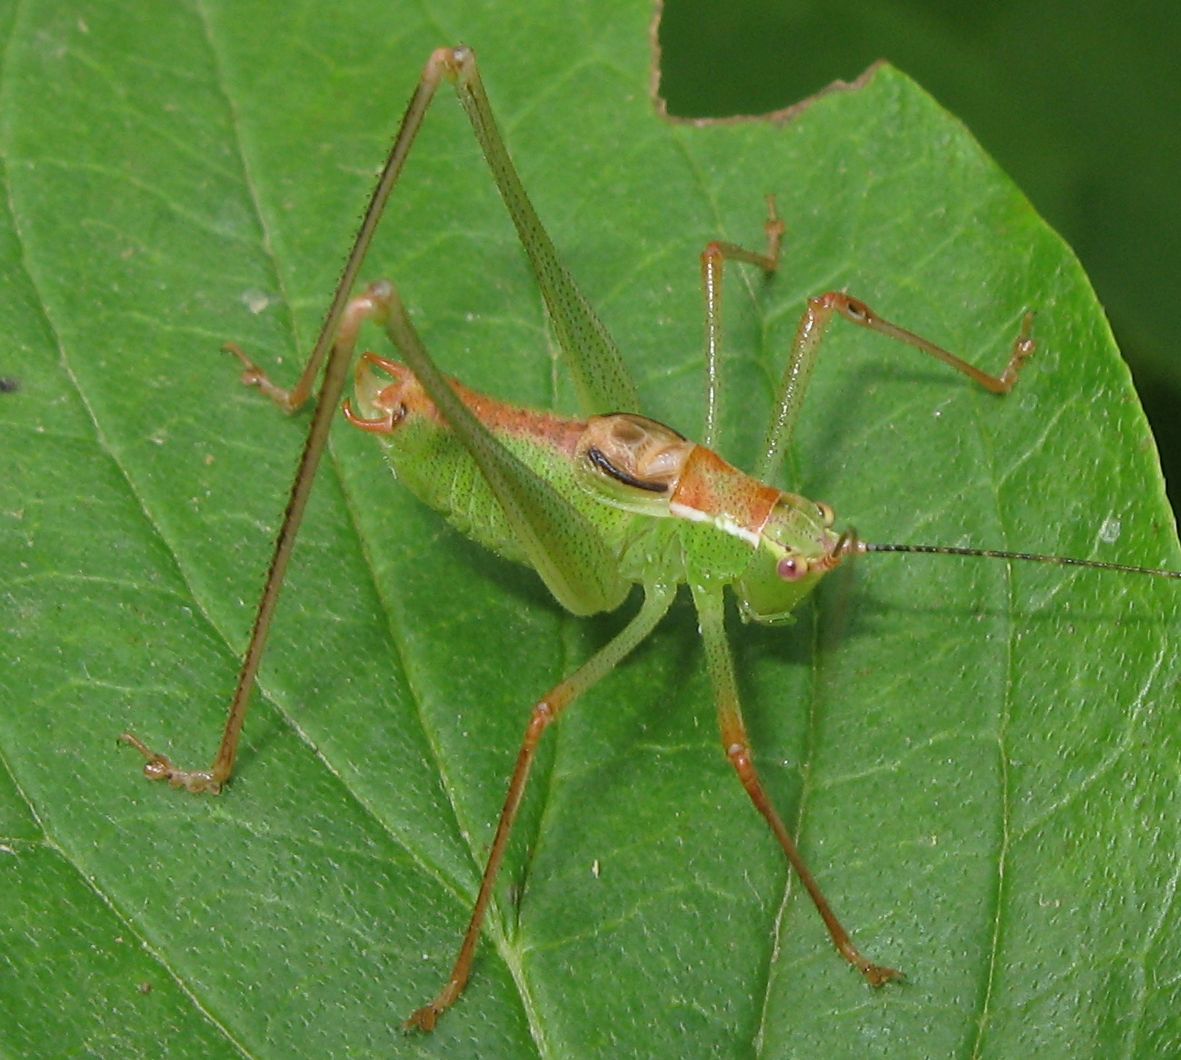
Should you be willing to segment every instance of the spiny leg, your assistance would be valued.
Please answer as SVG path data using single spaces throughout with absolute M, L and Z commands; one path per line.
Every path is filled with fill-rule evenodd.
M 1011 391 L 1026 360 L 1035 352 L 1035 342 L 1030 336 L 1034 314 L 1028 312 L 1024 315 L 1021 329 L 1012 346 L 1009 360 L 1001 375 L 991 375 L 926 339 L 879 316 L 866 304 L 841 292 L 830 292 L 810 299 L 798 326 L 780 388 L 776 411 L 769 426 L 762 457 L 754 472 L 756 478 L 765 480 L 782 452 L 788 448 L 822 340 L 834 316 L 838 315 L 855 324 L 914 348 L 947 364 L 994 394 L 1003 395 Z
M 667 611 L 675 594 L 675 586 L 658 584 L 646 587 L 643 605 L 627 626 L 584 664 L 534 705 L 510 783 L 470 921 L 449 979 L 435 999 L 413 1013 L 403 1026 L 405 1030 L 432 1031 L 443 1012 L 457 1000 L 468 981 L 479 936 L 537 747 L 544 731 L 572 701 L 604 677 L 649 634 Z
M 729 242 L 710 242 L 701 254 L 701 267 L 706 319 L 705 344 L 706 386 L 706 410 L 702 444 L 709 449 L 715 448 L 718 422 L 720 389 L 719 381 L 721 340 L 724 266 L 727 260 L 754 264 L 770 275 L 777 269 L 785 226 L 778 216 L 774 196 L 767 196 L 768 216 L 765 226 L 768 247 L 764 253 L 755 252 Z
M 613 341 L 561 263 L 526 195 L 498 131 L 470 48 L 439 48 L 430 57 L 404 115 L 397 136 L 370 199 L 314 347 L 296 385 L 289 390 L 273 384 L 237 345 L 226 346 L 243 363 L 243 383 L 256 386 L 287 412 L 298 410 L 310 397 L 322 363 L 329 358 L 316 409 L 279 533 L 221 744 L 209 770 L 181 770 L 129 732 L 119 738 L 141 752 L 147 760 L 146 775 L 195 792 L 217 792 L 232 773 L 238 739 L 289 558 L 335 409 L 340 399 L 355 339 L 343 339 L 349 296 L 386 205 L 441 80 L 452 80 L 534 269 L 561 344 L 566 353 L 588 412 L 638 406 L 634 386 Z
M 325 356 L 329 358 L 316 407 L 285 511 L 219 749 L 209 770 L 180 770 L 166 756 L 154 752 L 130 732 L 119 737 L 146 757 L 145 775 L 195 793 L 218 793 L 232 773 L 238 742 L 285 573 L 335 411 L 341 397 L 361 320 L 374 310 L 368 295 L 349 303 L 349 297 L 390 194 L 399 177 L 423 119 L 453 53 L 443 48 L 432 54 L 405 113 L 396 139 L 372 194 L 317 339 L 298 382 L 289 390 L 277 386 L 233 343 L 225 347 L 243 363 L 243 383 L 257 386 L 286 412 L 296 411 L 308 401 Z M 368 306 L 350 327 L 349 307 L 367 302 Z
M 185 770 L 177 768 L 166 755 L 154 752 L 129 731 L 122 734 L 120 740 L 138 750 L 148 760 L 143 771 L 150 780 L 167 780 L 171 785 L 196 793 L 218 793 L 233 771 L 239 739 L 274 611 L 298 530 L 341 393 L 360 327 L 365 320 L 386 313 L 386 306 L 370 291 L 346 304 L 334 343 L 326 376 L 300 460 L 256 615 L 250 642 L 242 664 L 221 742 L 211 767 L 206 770 Z
M 287 412 L 300 408 L 311 395 L 314 380 L 381 215 L 441 81 L 452 82 L 524 248 L 546 304 L 554 331 L 573 375 L 584 414 L 640 410 L 633 381 L 609 333 L 561 261 L 522 184 L 491 110 L 473 50 L 463 46 L 436 49 L 428 60 L 364 216 L 317 344 L 296 386 L 289 391 L 273 385 L 237 346 L 226 347 L 243 363 L 243 383 L 257 385 Z
M 620 573 L 618 559 L 596 528 L 558 489 L 533 472 L 499 442 L 457 396 L 428 353 L 393 284 L 383 280 L 370 288 L 388 309 L 384 319 L 387 334 L 452 431 L 468 451 L 503 510 L 517 543 L 556 599 L 573 614 L 584 615 L 618 608 L 631 587 Z
M 779 842 L 789 862 L 806 889 L 826 926 L 834 944 L 843 957 L 875 987 L 901 977 L 901 972 L 871 962 L 861 954 L 831 908 L 818 883 L 804 861 L 791 835 L 771 803 L 755 768 L 741 712 L 731 656 L 724 629 L 724 600 L 720 589 L 692 583 L 691 587 L 698 612 L 709 672 L 714 689 L 723 744 L 728 758 L 755 807 L 765 819 Z
M 455 53 L 462 50 L 438 49 L 430 57 L 405 112 L 397 135 L 369 201 L 314 347 L 295 386 L 287 389 L 274 385 L 235 343 L 227 344 L 224 348 L 235 355 L 243 365 L 242 383 L 256 386 L 285 411 L 293 412 L 302 407 L 310 397 L 321 365 L 333 343 L 350 295 L 390 195 L 401 174 L 413 143 L 440 82 L 446 76 L 454 76 Z M 325 403 L 327 378 L 320 394 L 320 402 Z M 340 395 L 339 389 L 335 399 L 328 403 L 334 407 Z

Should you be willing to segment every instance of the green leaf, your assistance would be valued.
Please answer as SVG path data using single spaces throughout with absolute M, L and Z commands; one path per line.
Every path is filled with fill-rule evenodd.
M 838 77 L 850 77 L 885 55 L 957 114 L 1079 256 L 1110 319 L 1154 432 L 1175 511 L 1181 506 L 1181 372 L 1174 304 L 1159 293 L 1181 285 L 1181 198 L 1174 193 L 1171 162 L 1181 155 L 1181 95 L 1171 75 L 1181 46 L 1181 9 L 1166 0 L 1140 2 L 1134 19 L 1106 4 L 1080 5 L 1067 0 L 1038 4 L 1036 18 L 1025 4 L 989 4 L 951 10 L 943 0 L 869 4 L 856 0 L 828 0 L 823 4 L 784 3 L 780 0 L 674 0 L 661 23 L 662 88 L 672 113 L 698 115 L 753 113 L 786 105 Z M 1151 120 L 1129 120 L 1151 99 Z
M 835 907 L 868 956 L 907 971 L 907 984 L 874 992 L 841 962 L 721 754 L 691 610 L 683 601 L 649 643 L 564 718 L 539 762 L 469 989 L 431 1037 L 402 1038 L 398 1023 L 443 984 L 468 915 L 530 703 L 619 627 L 620 614 L 582 623 L 561 614 L 533 574 L 480 552 L 397 488 L 368 439 L 340 427 L 293 563 L 233 785 L 217 800 L 149 787 L 116 735 L 128 728 L 193 768 L 212 756 L 304 428 L 240 386 L 220 343 L 234 339 L 287 379 L 309 347 L 376 167 L 430 48 L 463 40 L 475 46 L 513 155 L 558 248 L 621 344 L 650 413 L 689 433 L 701 427 L 701 304 L 696 254 L 713 237 L 759 245 L 768 192 L 790 227 L 779 276 L 728 273 L 723 453 L 750 466 L 804 298 L 837 287 L 980 364 L 1000 368 L 1025 308 L 1037 309 L 1038 354 L 1011 398 L 997 400 L 909 352 L 839 326 L 827 343 L 783 482 L 833 506 L 867 538 L 1016 548 L 1176 567 L 1181 561 L 1148 432 L 1094 296 L 1073 257 L 952 118 L 890 68 L 778 121 L 698 127 L 661 122 L 649 104 L 647 14 L 633 5 L 533 5 L 528 16 L 382 5 L 162 5 L 148 21 L 104 5 L 13 5 L 0 12 L 4 375 L 21 387 L 0 397 L 5 472 L 0 479 L 0 1030 L 16 1055 L 392 1054 L 558 1055 L 1168 1054 L 1178 1043 L 1178 590 L 1172 582 L 994 563 L 879 556 L 831 583 L 791 629 L 732 629 L 759 767 Z M 364 274 L 395 278 L 439 363 L 472 385 L 520 403 L 570 408 L 534 284 L 457 105 L 439 99 Z

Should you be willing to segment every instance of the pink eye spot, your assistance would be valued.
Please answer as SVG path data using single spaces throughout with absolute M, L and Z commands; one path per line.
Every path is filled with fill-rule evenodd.
M 807 564 L 794 557 L 785 557 L 777 564 L 777 574 L 783 581 L 794 581 L 799 579 L 807 573 Z

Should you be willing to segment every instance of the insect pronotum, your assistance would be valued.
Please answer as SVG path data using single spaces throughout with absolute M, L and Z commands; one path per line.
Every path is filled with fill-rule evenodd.
M 244 378 L 290 412 L 307 402 L 326 358 L 327 367 L 218 752 L 207 770 L 183 770 L 128 732 L 121 738 L 144 755 L 146 776 L 195 792 L 218 793 L 233 773 L 238 741 L 276 603 L 319 460 L 363 323 L 382 324 L 404 364 L 367 354 L 358 363 L 355 396 L 343 409 L 353 426 L 380 437 L 401 481 L 478 542 L 533 567 L 559 602 L 576 615 L 618 608 L 636 583 L 644 590 L 640 609 L 621 631 L 533 705 L 466 934 L 450 975 L 438 995 L 408 1018 L 406 1028 L 430 1031 L 468 983 L 481 928 L 541 735 L 570 703 L 609 672 L 647 637 L 666 613 L 681 583 L 688 584 L 697 612 L 726 756 L 814 903 L 839 953 L 875 987 L 901 975 L 863 955 L 828 903 L 760 781 L 741 715 L 734 669 L 724 630 L 723 590 L 733 590 L 744 618 L 767 624 L 785 620 L 824 575 L 852 556 L 881 552 L 931 553 L 1078 566 L 1167 578 L 1181 578 L 1180 572 L 1010 551 L 864 542 L 851 530 L 837 531 L 831 508 L 764 484 L 791 437 L 823 335 L 836 316 L 936 358 L 996 395 L 1008 394 L 1035 347 L 1027 312 L 1002 373 L 992 376 L 912 332 L 890 323 L 855 298 L 835 290 L 810 299 L 799 325 L 758 464 L 751 476 L 738 471 L 713 452 L 718 426 L 717 406 L 723 274 L 728 261 L 776 271 L 784 227 L 770 198 L 763 252 L 721 242 L 710 243 L 700 256 L 705 300 L 707 398 L 704 435 L 700 446 L 639 413 L 637 394 L 614 342 L 565 269 L 526 196 L 496 125 L 471 50 L 463 47 L 432 53 L 372 196 L 314 349 L 294 389 L 277 388 L 237 347 L 229 347 L 244 364 Z M 444 80 L 454 85 L 531 263 L 587 418 L 578 420 L 512 407 L 443 378 L 425 349 L 392 283 L 382 281 L 351 297 L 366 250 L 431 102 Z

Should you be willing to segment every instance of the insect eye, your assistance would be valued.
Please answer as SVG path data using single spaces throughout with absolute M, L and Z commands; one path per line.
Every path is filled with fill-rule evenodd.
M 831 506 L 824 502 L 817 502 L 816 506 L 818 514 L 822 522 L 825 527 L 831 527 L 835 521 L 835 514 Z
M 792 582 L 800 579 L 808 573 L 808 564 L 806 560 L 796 556 L 786 556 L 777 563 L 777 574 L 782 580 Z

